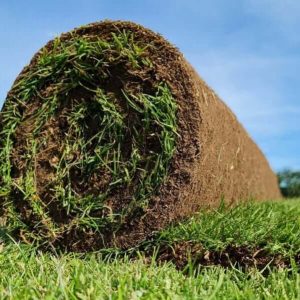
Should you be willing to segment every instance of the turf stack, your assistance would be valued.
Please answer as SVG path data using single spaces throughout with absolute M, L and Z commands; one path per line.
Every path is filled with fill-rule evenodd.
M 1 116 L 0 158 L 2 222 L 24 241 L 79 251 L 113 246 L 130 247 L 169 223 L 191 214 L 201 207 L 216 206 L 222 197 L 228 202 L 250 198 L 263 199 L 280 197 L 276 179 L 263 155 L 228 108 L 198 76 L 178 51 L 159 35 L 133 23 L 105 21 L 78 28 L 50 42 L 35 55 L 31 62 L 18 77 L 7 97 Z

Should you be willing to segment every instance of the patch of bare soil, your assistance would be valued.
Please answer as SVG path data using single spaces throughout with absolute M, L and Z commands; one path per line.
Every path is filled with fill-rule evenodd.
M 268 272 L 268 268 L 291 268 L 291 259 L 280 254 L 273 254 L 262 247 L 236 246 L 229 245 L 224 249 L 219 251 L 217 250 L 213 250 L 205 249 L 201 244 L 193 242 L 179 242 L 172 245 L 166 245 L 162 246 L 157 249 L 147 250 L 148 256 L 156 255 L 156 259 L 158 263 L 167 262 L 171 262 L 180 270 L 186 269 L 188 265 L 192 265 L 193 267 L 210 266 L 219 266 L 227 268 L 236 267 L 245 270 L 252 268 L 254 268 Z M 300 253 L 293 258 L 298 266 L 300 266 Z

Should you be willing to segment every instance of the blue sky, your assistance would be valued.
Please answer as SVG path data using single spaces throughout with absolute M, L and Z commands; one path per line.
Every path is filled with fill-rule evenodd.
M 143 0 L 53 0 L 49 1 L 35 0 L 1 0 L 0 5 L 1 42 L 0 51 L 0 99 L 4 99 L 15 78 L 34 53 L 50 39 L 77 26 L 104 19 L 118 19 L 135 21 L 162 34 L 180 49 L 202 77 L 231 108 L 266 155 L 275 171 L 288 167 L 300 170 L 300 81 L 298 72 L 300 71 L 300 1 L 296 0 Z

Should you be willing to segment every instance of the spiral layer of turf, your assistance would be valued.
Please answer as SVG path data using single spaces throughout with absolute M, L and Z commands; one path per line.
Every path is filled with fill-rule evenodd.
M 147 54 L 150 45 L 144 45 L 137 41 L 131 32 L 123 31 L 103 39 L 96 37 L 73 36 L 68 40 L 55 39 L 51 47 L 42 49 L 33 65 L 18 78 L 9 95 L 1 115 L 0 179 L 1 183 L 0 195 L 8 225 L 19 233 L 24 240 L 50 243 L 68 233 L 75 231 L 103 234 L 116 231 L 128 217 L 147 209 L 147 205 L 167 176 L 170 163 L 176 147 L 177 126 L 176 117 L 176 103 L 167 84 L 154 79 L 152 75 L 152 63 Z

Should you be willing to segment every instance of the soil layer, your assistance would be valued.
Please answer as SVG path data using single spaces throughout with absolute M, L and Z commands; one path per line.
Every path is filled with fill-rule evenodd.
M 179 242 L 172 245 L 168 245 L 160 246 L 158 249 L 146 250 L 147 256 L 151 260 L 154 254 L 158 263 L 172 262 L 178 270 L 188 270 L 189 266 L 192 266 L 193 268 L 211 266 L 220 266 L 226 268 L 239 268 L 244 271 L 253 268 L 260 270 L 262 273 L 267 274 L 272 268 L 291 269 L 292 267 L 291 259 L 294 260 L 295 265 L 300 266 L 300 254 L 297 254 L 293 257 L 286 257 L 281 254 L 271 253 L 262 247 L 257 246 L 253 247 L 247 246 L 236 246 L 230 245 L 222 250 L 213 250 L 205 249 L 201 244 L 192 242 Z

